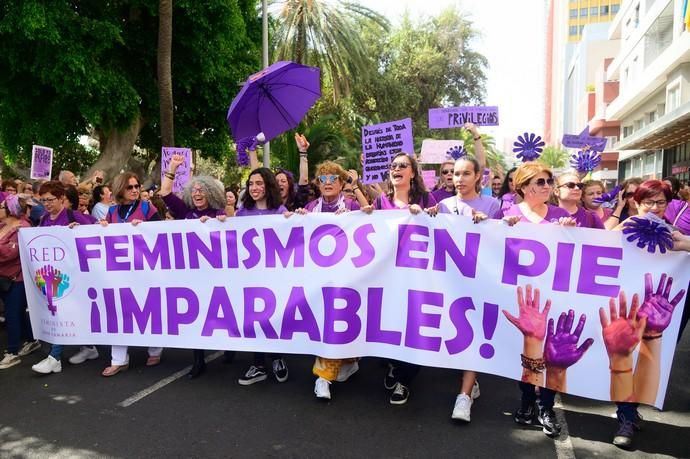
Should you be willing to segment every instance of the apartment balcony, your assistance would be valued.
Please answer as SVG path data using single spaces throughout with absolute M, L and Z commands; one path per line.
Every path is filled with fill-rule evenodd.
M 690 141 L 690 102 L 687 102 L 641 129 L 622 139 L 615 147 L 620 150 L 648 150 L 669 148 L 676 145 Z

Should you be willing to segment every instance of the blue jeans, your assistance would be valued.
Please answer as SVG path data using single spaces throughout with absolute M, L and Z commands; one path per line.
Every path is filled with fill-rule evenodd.
M 62 350 L 63 352 L 64 345 L 52 344 L 51 347 L 49 354 L 51 356 L 57 360 L 61 360 Z
M 12 354 L 17 354 L 23 341 L 28 341 L 33 339 L 29 318 L 27 314 L 27 300 L 23 282 L 13 282 L 9 290 L 1 294 L 2 299 L 5 305 L 5 310 L 8 338 L 8 346 L 7 351 Z

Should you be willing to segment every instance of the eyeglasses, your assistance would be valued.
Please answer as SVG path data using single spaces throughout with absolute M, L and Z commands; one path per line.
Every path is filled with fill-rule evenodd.
M 392 162 L 389 167 L 390 170 L 393 171 L 398 169 L 402 170 L 406 169 L 411 166 L 411 164 L 406 162 Z
M 584 188 L 584 184 L 582 183 L 567 182 L 567 183 L 560 185 L 559 184 L 559 188 L 566 187 L 572 190 L 573 189 L 578 188 L 579 190 L 583 190 Z
M 337 175 L 322 175 L 320 176 L 319 177 L 319 181 L 323 184 L 335 183 L 339 178 Z
M 52 198 L 41 198 L 40 201 L 42 204 L 51 203 L 55 202 L 58 198 L 54 197 Z
M 451 169 L 444 169 L 446 170 L 442 170 L 441 173 L 443 175 L 452 174 L 453 172 L 453 170 Z
M 344 191 L 342 192 L 347 193 L 354 193 L 354 190 L 350 188 L 346 188 L 342 190 Z
M 626 199 L 628 199 L 634 196 L 634 192 L 627 192 L 623 194 L 623 198 Z
M 191 189 L 191 194 L 204 194 L 204 190 L 202 188 L 198 188 L 196 187 Z
M 641 201 L 641 204 L 646 207 L 651 208 L 655 206 L 660 207 L 658 208 L 664 207 L 668 204 L 667 200 L 663 199 L 665 200 L 647 200 Z
M 135 184 L 133 185 L 129 185 L 125 188 L 129 191 L 136 189 L 140 189 L 141 185 L 139 184 Z
M 548 185 L 550 187 L 554 185 L 554 180 L 553 178 L 543 179 L 545 178 L 540 178 L 536 180 L 535 179 L 534 184 L 540 187 L 543 187 Z

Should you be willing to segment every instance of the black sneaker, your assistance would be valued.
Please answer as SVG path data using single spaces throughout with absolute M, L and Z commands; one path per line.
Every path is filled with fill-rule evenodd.
M 629 420 L 624 416 L 618 414 L 618 428 L 614 436 L 613 440 L 613 444 L 618 447 L 624 449 L 629 449 L 632 445 L 634 435 L 635 425 L 634 421 Z
M 406 403 L 409 397 L 409 391 L 408 387 L 398 382 L 394 385 L 394 390 L 389 400 L 390 403 L 396 405 L 401 405 Z
M 393 390 L 396 386 L 397 382 L 397 378 L 395 377 L 394 372 L 395 368 L 393 364 L 389 363 L 388 364 L 388 371 L 384 378 L 384 387 L 388 390 Z
M 538 420 L 542 427 L 543 432 L 548 436 L 558 436 L 561 431 L 561 427 L 557 420 L 555 412 L 551 409 L 542 409 L 538 416 Z
M 533 425 L 538 423 L 536 416 L 536 407 L 534 403 L 528 405 L 524 405 L 514 413 L 514 421 L 519 424 L 524 425 Z
M 238 379 L 238 383 L 245 386 L 253 384 L 257 382 L 263 381 L 267 379 L 267 374 L 265 370 L 262 366 L 256 366 L 252 365 L 243 376 Z
M 272 365 L 274 375 L 277 381 L 281 383 L 287 381 L 288 377 L 288 369 L 285 360 L 282 358 L 273 360 Z

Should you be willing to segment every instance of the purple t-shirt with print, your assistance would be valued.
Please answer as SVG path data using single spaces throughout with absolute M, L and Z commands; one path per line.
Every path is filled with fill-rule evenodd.
M 538 223 L 543 224 L 557 223 L 559 218 L 564 217 L 570 217 L 570 214 L 565 210 L 559 207 L 547 204 L 547 212 L 543 220 Z M 503 212 L 503 216 L 520 216 L 520 222 L 534 223 L 525 217 L 520 208 L 518 204 L 515 204 Z
M 50 226 L 70 226 L 70 220 L 67 212 L 67 208 L 63 208 L 63 210 L 59 213 L 55 219 L 51 219 L 50 215 L 46 212 L 41 219 L 39 226 L 45 227 Z M 91 218 L 86 215 L 79 212 L 73 212 L 74 220 L 77 223 L 86 225 L 87 224 L 92 224 Z
M 460 200 L 455 196 L 444 199 L 440 202 L 438 206 L 438 213 L 454 214 L 472 217 L 473 213 L 473 209 L 467 204 L 463 201 Z
M 495 219 L 499 213 L 501 209 L 501 205 L 499 201 L 495 198 L 485 195 L 481 195 L 476 198 L 469 200 L 463 200 L 465 203 L 475 210 L 484 213 L 488 218 Z
M 575 213 L 570 215 L 577 221 L 577 226 L 585 228 L 605 229 L 604 225 L 599 216 L 595 213 L 586 209 L 582 207 L 578 207 L 578 209 Z

